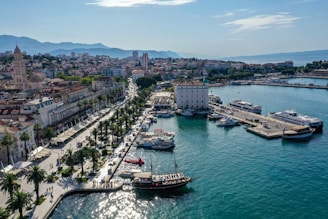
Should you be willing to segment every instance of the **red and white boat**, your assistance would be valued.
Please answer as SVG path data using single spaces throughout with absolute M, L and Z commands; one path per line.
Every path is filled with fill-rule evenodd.
M 143 165 L 144 163 L 144 159 L 143 161 L 141 157 L 137 158 L 139 159 L 128 159 L 128 158 L 124 160 L 125 162 L 134 164 Z

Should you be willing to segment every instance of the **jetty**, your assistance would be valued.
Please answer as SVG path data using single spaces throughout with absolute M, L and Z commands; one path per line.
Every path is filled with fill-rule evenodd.
M 305 128 L 304 126 L 297 125 L 290 123 L 281 121 L 270 117 L 249 112 L 244 111 L 231 107 L 220 104 L 210 104 L 211 107 L 213 107 L 215 113 L 217 113 L 227 117 L 230 117 L 236 120 L 240 121 L 240 123 L 247 125 L 246 129 L 247 131 L 268 139 L 281 138 L 284 130 L 294 129 L 293 130 Z

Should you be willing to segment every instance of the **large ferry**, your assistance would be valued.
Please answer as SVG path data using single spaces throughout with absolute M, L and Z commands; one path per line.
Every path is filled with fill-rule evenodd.
M 318 118 L 312 117 L 305 115 L 299 114 L 294 110 L 286 110 L 282 112 L 273 112 L 269 113 L 269 116 L 272 118 L 298 125 L 304 126 L 308 126 L 315 129 L 315 132 L 321 132 L 323 127 L 323 122 L 322 120 Z
M 261 114 L 261 106 L 257 105 L 253 105 L 252 103 L 240 100 L 234 100 L 227 105 L 244 111 L 255 113 L 258 114 Z

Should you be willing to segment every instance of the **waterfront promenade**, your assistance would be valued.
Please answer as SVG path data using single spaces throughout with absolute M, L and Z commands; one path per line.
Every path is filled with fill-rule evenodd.
M 113 165 L 109 165 L 110 157 L 105 158 L 105 162 L 98 172 L 96 176 L 90 177 L 88 181 L 84 183 L 80 183 L 75 180 L 81 170 L 79 165 L 75 167 L 79 170 L 71 176 L 66 178 L 61 176 L 53 183 L 40 183 L 39 193 L 45 197 L 44 203 L 36 206 L 32 205 L 32 209 L 25 212 L 30 218 L 36 219 L 47 218 L 63 197 L 69 194 L 83 192 L 87 193 L 94 192 L 111 192 L 122 188 L 122 183 L 111 179 L 132 144 L 134 135 L 133 137 L 132 133 L 129 137 L 125 136 L 124 140 L 116 149 L 112 151 L 112 154 L 120 155 L 117 162 Z M 77 142 L 86 139 L 86 136 L 90 136 L 91 130 L 97 127 L 100 121 L 104 121 L 112 116 L 114 112 L 108 112 L 105 116 L 97 115 L 92 115 L 89 120 L 82 122 L 77 126 L 71 128 L 62 133 L 59 137 L 62 138 L 68 138 L 73 135 L 75 136 L 72 140 L 60 148 L 54 148 L 50 149 L 51 153 L 49 157 L 37 164 L 49 174 L 57 171 L 58 165 L 57 160 L 61 157 L 70 149 L 74 151 L 77 150 Z M 17 180 L 23 190 L 30 193 L 35 201 L 36 196 L 34 190 L 34 184 L 28 184 L 24 176 L 20 176 Z M 10 195 L 2 193 L 3 194 L 0 199 L 0 206 L 5 207 L 8 199 Z M 92 163 L 86 162 L 84 166 L 85 170 L 91 170 Z M 17 210 L 13 216 L 12 214 L 11 218 L 18 218 L 18 211 Z M 128 142 L 128 138 L 132 140 Z

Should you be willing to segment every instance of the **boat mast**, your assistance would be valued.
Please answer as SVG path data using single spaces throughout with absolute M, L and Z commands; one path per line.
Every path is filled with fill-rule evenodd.
M 174 157 L 175 167 L 175 171 L 177 174 L 177 164 L 175 154 L 174 152 Z

